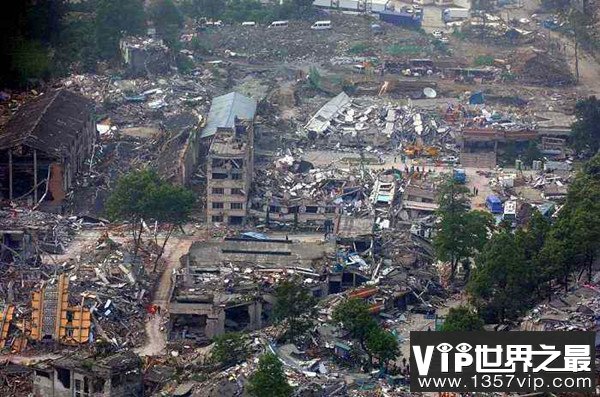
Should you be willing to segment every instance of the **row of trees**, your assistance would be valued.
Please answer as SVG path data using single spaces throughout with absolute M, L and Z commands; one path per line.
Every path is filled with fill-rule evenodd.
M 148 19 L 152 20 L 158 31 L 172 38 L 173 26 L 181 26 L 183 19 L 172 0 L 154 0 L 148 14 L 146 13 L 143 0 L 86 0 L 79 2 L 72 2 L 65 0 L 27 0 L 16 2 L 2 2 L 2 21 L 0 28 L 3 39 L 0 45 L 0 83 L 4 86 L 23 85 L 39 79 L 45 79 L 66 74 L 72 69 L 78 72 L 90 72 L 95 70 L 98 61 L 111 61 L 117 56 L 119 39 L 125 35 L 136 35 L 145 33 Z
M 0 29 L 3 39 L 0 45 L 0 85 L 5 86 L 20 86 L 66 74 L 73 70 L 78 73 L 95 71 L 98 61 L 112 61 L 117 57 L 119 40 L 124 36 L 144 34 L 150 20 L 168 46 L 173 48 L 176 55 L 179 50 L 179 33 L 183 25 L 185 15 L 194 18 L 204 17 L 232 21 L 254 20 L 258 22 L 264 22 L 275 19 L 302 18 L 311 17 L 312 0 L 288 0 L 276 5 L 264 5 L 257 0 L 185 0 L 181 3 L 170 0 L 152 0 L 146 8 L 144 0 L 83 0 L 79 2 L 64 0 L 25 0 L 16 2 L 3 2 L 0 6 Z
M 540 214 L 535 213 L 526 228 L 512 233 L 505 231 L 493 235 L 476 261 L 477 267 L 467 287 L 473 303 L 485 320 L 489 322 L 499 322 L 516 319 L 535 303 L 549 295 L 551 286 L 561 282 L 566 290 L 573 277 L 579 279 L 586 276 L 591 279 L 593 272 L 592 266 L 600 251 L 600 161 L 600 155 L 596 155 L 587 163 L 576 177 L 569 189 L 566 202 L 558 214 L 556 221 L 552 224 Z
M 468 279 L 467 291 L 478 316 L 465 307 L 451 312 L 445 330 L 461 329 L 462 323 L 471 324 L 466 328 L 480 327 L 473 317 L 480 317 L 488 323 L 499 323 L 516 320 L 535 304 L 550 295 L 552 287 L 561 283 L 566 290 L 573 279 L 592 278 L 593 266 L 600 252 L 600 166 L 600 153 L 585 164 L 570 186 L 565 204 L 559 211 L 554 223 L 535 211 L 526 226 L 513 232 L 510 228 L 498 227 L 488 240 L 480 225 L 475 226 L 463 220 L 453 220 L 457 212 L 462 213 L 465 200 L 460 195 L 466 193 L 461 188 L 458 197 L 451 181 L 442 190 L 445 194 L 440 195 L 441 219 L 435 240 L 437 249 L 442 251 L 440 257 L 456 262 L 457 258 L 475 258 L 476 267 Z M 477 215 L 485 223 L 485 227 L 490 233 L 493 228 L 483 215 Z M 476 241 L 476 244 L 468 244 L 469 241 Z M 445 222 L 452 222 L 448 227 Z

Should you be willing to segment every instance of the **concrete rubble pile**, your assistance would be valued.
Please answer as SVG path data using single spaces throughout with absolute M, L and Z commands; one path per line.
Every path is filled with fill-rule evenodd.
M 579 285 L 572 288 L 567 292 L 564 291 L 556 292 L 547 302 L 540 304 L 530 311 L 523 319 L 520 325 L 520 330 L 535 331 L 586 331 L 593 330 L 597 323 L 597 319 L 600 312 L 600 288 L 599 284 L 600 278 L 600 274 L 596 273 L 592 282 Z
M 327 103 L 315 114 L 299 133 L 312 141 L 331 149 L 358 148 L 367 152 L 393 152 L 406 146 L 416 143 L 428 145 L 440 145 L 453 142 L 450 128 L 441 120 L 437 111 L 432 112 L 420 109 L 410 104 L 403 106 L 394 106 L 387 104 L 370 103 L 366 100 L 358 99 L 352 99 L 342 92 Z
M 144 328 L 144 321 L 154 285 L 156 281 L 156 272 L 151 272 L 153 259 L 158 250 L 153 243 L 144 242 L 137 258 L 133 257 L 131 247 L 118 243 L 104 235 L 100 238 L 95 246 L 90 248 L 89 254 L 81 257 L 76 261 L 68 262 L 63 265 L 64 269 L 70 280 L 69 291 L 73 303 L 80 303 L 83 297 L 84 306 L 89 308 L 92 315 L 94 336 L 110 343 L 116 348 L 132 347 L 141 345 L 145 339 Z
M 78 230 L 82 229 L 87 223 L 84 218 L 71 217 L 69 218 L 54 214 L 33 210 L 26 208 L 19 207 L 8 210 L 0 210 L 0 233 L 6 233 L 10 234 L 10 231 L 23 231 L 32 236 L 32 238 L 27 240 L 23 245 L 19 245 L 19 249 L 35 251 L 38 255 L 44 252 L 57 253 L 62 253 L 71 241 Z M 13 260 L 26 259 L 17 255 Z M 4 245 L 2 251 L 11 247 Z

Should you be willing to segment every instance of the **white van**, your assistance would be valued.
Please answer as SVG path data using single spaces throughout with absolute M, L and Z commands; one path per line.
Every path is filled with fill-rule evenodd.
M 247 26 L 252 27 L 256 26 L 256 22 L 250 21 L 244 21 L 246 22 L 242 22 L 241 26 Z
M 324 30 L 331 29 L 331 21 L 329 20 L 325 20 L 327 21 L 318 21 L 314 23 L 311 27 L 311 29 L 316 30 Z
M 284 20 L 280 21 L 276 21 L 272 22 L 269 26 L 269 28 L 285 28 L 288 26 L 289 22 L 290 21 Z

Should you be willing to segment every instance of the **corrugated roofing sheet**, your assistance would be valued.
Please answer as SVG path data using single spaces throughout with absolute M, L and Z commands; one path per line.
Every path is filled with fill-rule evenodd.
M 201 134 L 201 138 L 205 138 L 214 135 L 218 128 L 234 128 L 235 117 L 245 120 L 252 120 L 255 116 L 257 104 L 255 100 L 236 92 L 233 92 L 228 94 L 214 98 L 211 105 L 206 125 Z
M 84 124 L 88 121 L 93 110 L 93 105 L 91 101 L 77 94 L 64 89 L 60 89 L 42 95 L 23 105 L 0 133 L 0 149 L 4 150 L 22 144 L 29 146 L 53 155 L 67 154 L 70 146 L 83 128 Z
M 329 126 L 332 119 L 342 110 L 346 107 L 351 104 L 351 99 L 346 93 L 342 92 L 333 98 L 323 106 L 307 124 L 304 128 L 308 131 L 313 131 L 317 133 L 323 133 Z

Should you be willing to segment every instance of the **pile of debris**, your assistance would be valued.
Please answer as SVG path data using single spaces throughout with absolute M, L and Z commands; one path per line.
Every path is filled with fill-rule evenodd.
M 511 63 L 511 71 L 514 72 L 519 80 L 527 84 L 532 84 L 553 87 L 575 84 L 575 80 L 565 59 L 560 57 L 552 56 L 546 51 L 534 49 L 533 48 L 527 51 L 517 51 Z

